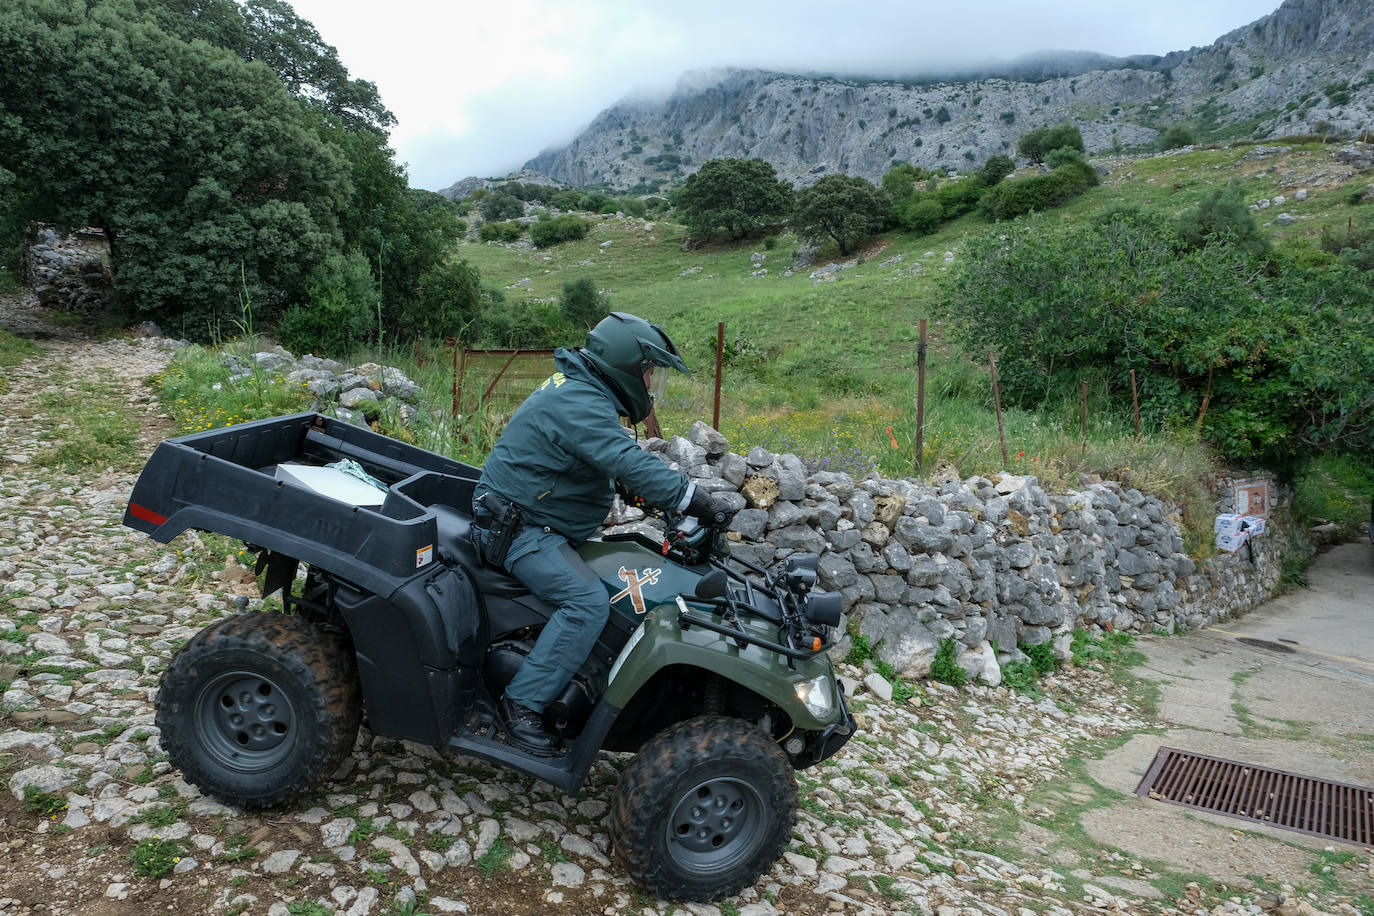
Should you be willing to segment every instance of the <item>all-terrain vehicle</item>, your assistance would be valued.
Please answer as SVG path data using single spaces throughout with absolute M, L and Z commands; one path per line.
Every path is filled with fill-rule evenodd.
M 563 757 L 534 757 L 503 741 L 495 703 L 553 611 L 505 573 L 482 565 L 470 540 L 472 495 L 480 469 L 332 418 L 308 412 L 188 435 L 159 444 L 132 492 L 123 523 L 165 543 L 191 528 L 239 538 L 255 551 L 265 596 L 280 592 L 284 613 L 246 612 L 215 621 L 182 646 L 163 675 L 155 709 L 163 748 L 187 779 L 212 796 L 246 809 L 280 805 L 332 774 L 353 746 L 364 708 L 373 731 L 500 763 L 577 793 L 598 751 L 634 751 L 610 807 L 609 825 L 618 855 L 632 878 L 667 899 L 710 900 L 738 892 L 770 868 L 789 840 L 797 802 L 794 772 L 834 755 L 856 728 L 826 652 L 841 617 L 839 594 L 817 590 L 816 555 L 794 555 L 775 573 L 730 556 L 720 525 L 669 517 L 665 534 L 626 533 L 584 543 L 578 553 L 606 584 L 612 615 L 589 659 L 544 717 L 568 745 Z M 327 465 L 355 461 L 378 485 L 376 490 Z

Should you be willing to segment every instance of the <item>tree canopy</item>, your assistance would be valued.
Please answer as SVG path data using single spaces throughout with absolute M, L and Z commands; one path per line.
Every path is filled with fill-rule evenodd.
M 832 174 L 797 192 L 795 218 L 797 231 L 802 235 L 828 237 L 836 242 L 842 255 L 847 255 L 862 241 L 883 228 L 891 207 L 884 193 L 867 180 L 856 176 Z
M 1020 139 L 1017 145 L 1018 154 L 1027 158 L 1037 164 L 1043 162 L 1048 154 L 1056 150 L 1065 148 L 1074 149 L 1081 153 L 1086 151 L 1080 130 L 1071 124 L 1066 123 L 1060 125 L 1043 127 L 1029 132 Z
M 0 168 L 14 175 L 9 194 L 16 219 L 103 228 L 111 242 L 115 304 L 131 318 L 152 318 L 187 336 L 205 338 L 230 329 L 231 322 L 276 317 L 287 305 L 310 302 L 307 278 L 331 255 L 358 250 L 377 275 L 391 326 L 399 326 L 417 296 L 423 275 L 438 263 L 459 222 L 449 208 L 419 210 L 386 143 L 385 129 L 395 122 L 370 83 L 352 79 L 317 31 L 279 0 L 123 0 L 12 0 L 0 14 L 0 59 L 5 60 L 5 79 L 0 84 Z
M 1003 397 L 1028 406 L 1072 396 L 1086 377 L 1099 380 L 1129 403 L 1131 369 L 1140 377 L 1142 412 L 1165 424 L 1195 423 L 1204 399 L 1211 395 L 1203 432 L 1228 458 L 1259 459 L 1281 468 L 1310 453 L 1328 449 L 1356 451 L 1374 449 L 1374 289 L 1362 273 L 1344 265 L 1312 266 L 1261 256 L 1228 236 L 1214 236 L 1191 248 L 1171 216 L 1146 211 L 1117 210 L 1085 225 L 1066 225 L 1043 219 L 1011 229 L 1004 228 L 973 238 L 938 300 L 964 350 L 979 360 L 996 350 Z
M 676 202 L 685 223 L 694 236 L 706 237 L 723 227 L 733 240 L 784 219 L 792 206 L 792 188 L 777 177 L 774 167 L 761 159 L 722 158 L 708 161 L 688 179 L 677 195 Z

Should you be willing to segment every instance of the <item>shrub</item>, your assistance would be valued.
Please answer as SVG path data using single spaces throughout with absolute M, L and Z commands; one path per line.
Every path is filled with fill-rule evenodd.
M 920 235 L 929 234 L 937 229 L 943 218 L 943 208 L 933 195 L 925 192 L 916 192 L 896 206 L 895 212 L 896 219 L 903 228 Z
M 986 217 L 996 220 L 1010 219 L 1034 211 L 1041 211 L 1055 207 L 1096 185 L 1098 181 L 1095 169 L 1083 159 L 1073 159 L 1047 174 L 1003 181 L 984 195 L 981 208 Z
M 915 166 L 908 162 L 900 162 L 895 165 L 884 174 L 881 185 L 884 191 L 894 202 L 903 200 L 914 192 L 917 182 L 925 181 L 931 177 L 934 173 L 923 167 Z
M 1157 147 L 1161 150 L 1169 150 L 1192 145 L 1197 143 L 1196 131 L 1189 125 L 1178 124 L 1170 127 L 1160 134 Z
M 406 311 L 403 324 L 410 333 L 436 340 L 452 337 L 462 340 L 467 338 L 488 298 L 481 286 L 478 270 L 463 259 L 434 268 L 422 278 L 418 299 L 414 307 Z
M 591 279 L 581 278 L 563 286 L 559 302 L 559 313 L 574 327 L 587 331 L 608 314 L 610 309 L 605 297 L 601 294 Z
M 322 356 L 345 357 L 364 343 L 369 332 L 375 325 L 379 292 L 366 259 L 361 253 L 355 251 L 346 256 L 333 254 L 307 279 L 308 304 L 298 304 L 287 309 L 275 330 L 283 346 L 295 353 L 314 353 Z
M 581 342 L 581 333 L 569 325 L 553 303 L 522 301 L 500 306 L 488 305 L 481 315 L 479 340 L 490 347 L 529 349 L 545 349 Z
M 932 194 L 939 203 L 942 210 L 943 219 L 952 220 L 976 208 L 987 190 L 977 175 L 967 178 L 947 182 L 939 186 Z
M 550 205 L 562 210 L 576 210 L 582 208 L 583 198 L 582 192 L 570 189 L 565 189 L 553 193 L 549 200 Z
M 517 241 L 524 232 L 524 226 L 517 221 L 512 220 L 504 222 L 488 222 L 483 224 L 479 230 L 479 238 L 485 241 L 512 242 Z
M 540 219 L 529 227 L 530 239 L 536 247 L 544 248 L 559 244 L 563 242 L 585 238 L 592 226 L 589 221 L 571 214 L 565 214 L 557 217 Z
M 1186 211 L 1179 219 L 1179 234 L 1185 246 L 1195 249 L 1217 241 L 1228 240 L 1252 254 L 1265 254 L 1269 249 L 1268 239 L 1262 234 L 1237 185 L 1233 185 L 1225 189 L 1214 190 L 1201 200 L 1197 206 Z
M 581 208 L 586 211 L 596 213 L 600 213 L 605 212 L 606 207 L 613 204 L 614 200 L 609 195 L 602 192 L 589 192 L 582 196 Z
M 934 117 L 937 123 L 947 123 L 952 119 L 946 107 L 942 106 L 936 111 Z
M 991 157 L 987 160 L 978 172 L 978 176 L 985 187 L 994 187 L 1015 170 L 1015 163 L 1009 156 L 999 154 Z
M 520 198 L 506 191 L 497 191 L 484 197 L 478 205 L 484 219 L 490 222 L 517 218 L 524 214 L 524 207 Z
M 1052 170 L 1074 161 L 1082 161 L 1084 157 L 1082 152 L 1072 147 L 1061 147 L 1047 153 L 1045 157 L 1045 164 Z

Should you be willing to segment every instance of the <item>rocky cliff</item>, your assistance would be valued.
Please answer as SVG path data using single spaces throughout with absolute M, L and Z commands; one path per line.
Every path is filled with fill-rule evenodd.
M 626 100 L 604 111 L 568 147 L 542 152 L 525 166 L 574 187 L 598 184 L 642 190 L 673 186 L 709 159 L 726 156 L 760 157 L 774 164 L 781 176 L 802 185 L 834 171 L 877 179 L 897 161 L 957 170 L 979 165 L 991 155 L 1012 151 L 1019 136 L 1034 128 L 1067 120 L 1079 127 L 1090 152 L 1151 146 L 1161 130 L 1178 123 L 1193 124 L 1205 136 L 1271 136 L 1323 131 L 1360 132 L 1374 127 L 1374 8 L 1365 0 L 1289 0 L 1273 13 L 1206 46 L 1157 57 L 1108 58 L 1092 54 L 1039 53 L 1008 65 L 1003 74 L 964 79 L 894 81 L 804 76 L 754 70 L 733 69 L 685 74 L 667 101 Z

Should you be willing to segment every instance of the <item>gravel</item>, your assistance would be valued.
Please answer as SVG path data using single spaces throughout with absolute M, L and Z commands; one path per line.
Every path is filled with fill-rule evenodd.
M 0 564 L 0 683 L 7 682 L 0 722 L 0 775 L 9 791 L 0 807 L 0 915 L 176 911 L 245 914 L 334 913 L 369 916 L 403 912 L 407 901 L 430 913 L 529 912 L 695 914 L 853 913 L 1008 914 L 1103 912 L 1243 912 L 1240 902 L 1178 908 L 1117 890 L 1090 871 L 1088 883 L 1042 861 L 1010 862 L 975 847 L 986 806 L 1021 817 L 1033 788 L 1064 778 L 1064 764 L 1078 749 L 1148 725 L 1119 686 L 1100 673 L 1071 669 L 1043 679 L 1041 700 L 988 686 L 921 685 L 914 698 L 892 701 L 892 685 L 871 667 L 841 666 L 861 730 L 828 764 L 799 772 L 801 807 L 790 848 L 756 887 L 720 905 L 676 905 L 647 898 L 613 863 L 605 817 L 625 756 L 602 755 L 577 798 L 519 774 L 362 730 L 352 753 L 332 779 L 289 808 L 251 815 L 202 796 L 164 760 L 152 711 L 160 674 L 174 650 L 199 629 L 242 603 L 257 608 L 251 582 L 215 577 L 228 549 L 221 539 L 186 537 L 164 546 L 121 526 L 124 499 L 155 441 L 174 433 L 143 382 L 166 366 L 170 355 L 153 340 L 87 340 L 59 337 L 44 342 L 44 353 L 7 372 L 12 409 L 0 418 Z M 36 463 L 50 433 L 38 397 L 82 377 L 124 382 L 126 417 L 145 431 L 139 450 L 122 466 L 69 475 Z M 173 850 L 164 871 L 149 875 L 137 858 L 155 847 Z M 55 809 L 39 812 L 25 797 L 25 785 L 50 794 Z

